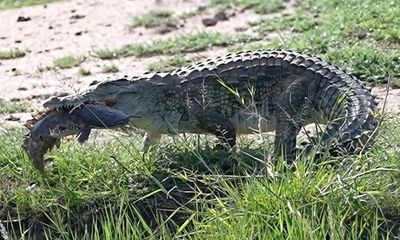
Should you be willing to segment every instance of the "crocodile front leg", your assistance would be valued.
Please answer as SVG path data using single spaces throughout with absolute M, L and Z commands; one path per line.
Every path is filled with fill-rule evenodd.
M 198 123 L 197 127 L 203 130 L 208 133 L 216 135 L 221 145 L 227 145 L 233 148 L 236 143 L 236 131 L 234 125 L 224 116 L 220 113 L 212 111 L 202 110 L 196 113 L 196 118 Z
M 305 120 L 310 115 L 310 105 L 309 98 L 313 95 L 311 90 L 309 88 L 311 81 L 302 77 L 294 81 L 288 87 L 279 97 L 277 113 L 277 125 L 274 150 L 275 159 L 279 156 L 283 156 L 289 165 L 296 159 L 296 138 Z

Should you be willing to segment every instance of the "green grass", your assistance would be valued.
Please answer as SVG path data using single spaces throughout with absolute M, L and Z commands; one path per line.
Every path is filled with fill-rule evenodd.
M 288 2 L 288 0 L 271 0 L 267 1 L 263 0 L 212 0 L 210 5 L 226 7 L 227 6 L 235 6 L 239 5 L 244 7 L 253 9 L 256 13 L 262 14 L 266 14 L 276 12 L 283 8 L 283 6 L 284 2 Z
M 209 138 L 198 141 L 196 137 L 185 139 L 176 138 L 172 141 L 164 141 L 151 154 L 143 155 L 138 151 L 140 138 L 130 137 L 130 142 L 121 139 L 89 144 L 65 143 L 57 150 L 50 154 L 54 159 L 54 166 L 44 179 L 33 168 L 20 146 L 23 132 L 16 130 L 0 133 L 0 199 L 0 219 L 14 221 L 6 226 L 8 235 L 17 238 L 25 231 L 26 237 L 34 235 L 49 239 L 160 239 L 171 239 L 179 236 L 186 239 L 384 239 L 392 234 L 386 230 L 398 231 L 400 226 L 397 220 L 400 213 L 399 194 L 400 159 L 396 143 L 400 140 L 400 127 L 394 123 L 386 123 L 383 127 L 375 146 L 365 154 L 354 156 L 324 157 L 317 162 L 312 156 L 303 158 L 298 162 L 296 171 L 284 171 L 280 163 L 270 167 L 270 171 L 279 174 L 273 177 L 265 173 L 265 165 L 255 159 L 267 159 L 271 150 L 271 144 L 249 144 L 248 140 L 242 139 L 241 148 L 248 154 L 233 154 L 209 149 Z
M 160 54 L 173 54 L 193 52 L 205 50 L 212 47 L 222 47 L 230 45 L 230 44 L 250 42 L 259 38 L 243 34 L 229 35 L 217 33 L 199 32 L 198 33 L 178 36 L 169 39 L 156 41 L 146 44 L 129 44 L 119 48 L 111 50 L 109 49 L 98 50 L 95 52 L 95 56 L 101 59 L 108 59 L 130 56 L 142 57 Z
M 148 28 L 156 27 L 160 25 L 161 24 L 165 24 L 169 26 L 176 27 L 178 23 L 178 18 L 174 17 L 172 12 L 168 11 L 149 11 L 149 12 L 141 16 L 137 17 L 135 17 L 130 25 L 130 27 L 135 27 L 142 26 Z
M 124 46 L 121 48 L 116 50 L 117 55 L 134 56 L 140 57 L 158 54 L 174 54 L 179 53 L 192 52 L 204 50 L 212 46 L 227 46 L 231 41 L 230 37 L 222 34 L 216 33 L 211 33 L 202 32 L 192 35 L 186 35 L 178 36 L 174 38 L 170 39 L 157 41 L 149 44 L 133 44 Z
M 20 1 L 14 0 L 0 0 L 0 10 L 15 8 L 27 6 L 37 5 L 42 4 L 49 3 L 57 1 L 58 0 L 24 0 Z
M 102 67 L 102 73 L 115 73 L 119 71 L 118 67 L 116 65 L 112 64 L 104 64 Z
M 83 58 L 85 57 L 78 57 L 70 55 L 64 57 L 58 58 L 54 60 L 54 66 L 59 68 L 61 69 L 65 69 L 79 66 L 85 59 Z
M 0 99 L 0 114 L 13 113 L 20 112 L 24 112 L 28 110 L 29 109 L 29 105 L 27 102 L 23 101 L 7 101 L 3 99 Z
M 93 55 L 95 57 L 104 60 L 117 58 L 118 57 L 116 52 L 112 50 L 108 49 L 100 49 L 95 51 Z
M 181 55 L 176 55 L 174 56 L 169 57 L 166 59 L 160 60 L 156 62 L 149 64 L 148 69 L 150 71 L 161 72 L 165 72 L 170 71 L 183 66 L 192 62 L 192 61 L 187 59 L 185 56 Z
M 296 14 L 273 20 L 262 21 L 250 24 L 263 35 L 273 32 L 281 33 L 282 37 L 275 39 L 270 43 L 245 46 L 241 49 L 266 48 L 280 48 L 295 49 L 310 53 L 316 54 L 340 67 L 344 67 L 360 78 L 374 84 L 387 83 L 387 76 L 396 76 L 400 71 L 400 53 L 399 48 L 400 25 L 399 18 L 400 10 L 395 2 L 387 0 L 383 1 L 369 0 L 365 1 L 357 0 L 351 2 L 344 0 L 323 0 L 319 1 L 304 1 Z M 287 32 L 295 32 L 291 37 Z
M 18 58 L 24 57 L 26 54 L 23 50 L 16 48 L 14 48 L 7 51 L 0 51 L 0 60 L 4 60 Z
M 82 76 L 87 76 L 91 75 L 91 74 L 90 70 L 86 69 L 82 67 L 80 67 L 78 71 L 79 75 Z

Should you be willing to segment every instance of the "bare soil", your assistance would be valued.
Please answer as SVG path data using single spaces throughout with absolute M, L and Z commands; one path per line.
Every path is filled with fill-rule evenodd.
M 71 0 L 43 5 L 0 11 L 0 50 L 8 50 L 12 48 L 18 48 L 27 51 L 27 55 L 21 58 L 6 60 L 0 60 L 0 98 L 8 100 L 29 100 L 36 109 L 40 108 L 40 102 L 50 96 L 70 93 L 81 90 L 94 80 L 99 80 L 111 75 L 101 73 L 101 66 L 112 63 L 118 67 L 121 75 L 136 75 L 147 71 L 147 65 L 168 57 L 163 55 L 143 58 L 127 57 L 110 60 L 103 60 L 93 57 L 93 51 L 100 49 L 113 49 L 121 47 L 126 44 L 139 43 L 145 43 L 168 38 L 185 33 L 193 33 L 201 31 L 226 33 L 233 34 L 239 31 L 249 34 L 254 34 L 246 23 L 263 18 L 272 18 L 294 13 L 297 1 L 291 1 L 285 5 L 285 8 L 276 13 L 261 16 L 250 10 L 237 8 L 227 10 L 230 17 L 227 21 L 219 21 L 215 26 L 205 27 L 202 23 L 202 18 L 211 17 L 219 10 L 210 9 L 197 15 L 180 20 L 179 27 L 161 35 L 163 26 L 148 29 L 142 27 L 130 28 L 129 25 L 135 16 L 141 16 L 151 10 L 170 10 L 178 16 L 184 13 L 196 11 L 199 7 L 207 5 L 207 1 L 201 0 Z M 91 76 L 80 76 L 78 72 L 79 67 L 67 69 L 59 69 L 54 67 L 54 59 L 68 55 L 83 56 L 87 59 L 80 66 L 91 71 Z M 385 108 L 389 111 L 400 112 L 400 90 L 389 89 Z M 213 48 L 206 51 L 188 54 L 190 58 L 204 58 L 224 54 L 228 50 L 224 48 Z M 30 117 L 29 113 L 14 114 L 20 121 L 5 121 L 6 115 L 0 117 L 0 125 L 5 126 L 18 126 Z M 372 91 L 384 100 L 387 90 L 381 87 Z M 274 36 L 274 32 L 269 36 L 263 36 L 266 41 Z M 16 21 L 21 18 L 31 19 L 27 21 Z

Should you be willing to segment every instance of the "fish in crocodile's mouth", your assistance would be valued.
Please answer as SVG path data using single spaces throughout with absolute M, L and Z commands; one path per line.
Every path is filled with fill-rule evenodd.
M 70 135 L 78 135 L 78 141 L 82 143 L 86 141 L 89 137 L 92 128 L 112 128 L 124 126 L 129 122 L 129 116 L 120 111 L 114 109 L 110 107 L 98 104 L 82 104 L 78 106 L 65 106 L 56 110 L 48 110 L 35 118 L 27 121 L 25 125 L 30 131 L 25 137 L 23 144 L 23 147 L 32 161 L 34 165 L 40 172 L 44 173 L 44 156 L 47 151 L 52 149 L 55 146 L 60 146 L 60 138 Z

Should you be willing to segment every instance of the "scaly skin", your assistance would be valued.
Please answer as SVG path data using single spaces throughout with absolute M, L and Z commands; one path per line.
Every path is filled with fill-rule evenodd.
M 377 104 L 370 92 L 358 79 L 320 59 L 306 54 L 282 50 L 274 51 L 253 51 L 231 54 L 197 63 L 168 73 L 158 73 L 130 78 L 126 76 L 93 84 L 84 92 L 60 98 L 54 97 L 48 100 L 43 106 L 52 109 L 71 107 L 83 103 L 97 103 L 110 106 L 130 116 L 130 123 L 134 126 L 145 130 L 144 151 L 163 134 L 190 133 L 213 133 L 224 143 L 234 146 L 237 134 L 247 134 L 256 131 L 267 131 L 276 130 L 275 155 L 283 154 L 289 163 L 295 159 L 295 139 L 301 127 L 309 123 L 327 124 L 328 128 L 321 138 L 321 145 L 328 146 L 334 141 L 351 152 L 366 143 L 366 136 L 376 129 L 378 122 L 373 113 Z

